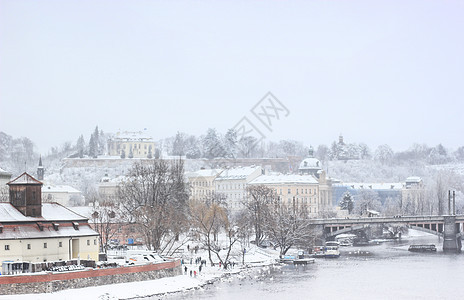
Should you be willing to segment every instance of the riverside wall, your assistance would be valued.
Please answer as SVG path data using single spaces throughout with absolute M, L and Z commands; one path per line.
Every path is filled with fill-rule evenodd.
M 120 283 L 151 280 L 179 275 L 182 274 L 180 259 L 174 261 L 156 264 L 149 264 L 137 266 L 131 266 L 101 269 L 94 269 L 79 271 L 55 273 L 50 272 L 45 274 L 27 274 L 11 276 L 10 275 L 0 276 L 0 295 L 28 294 L 37 293 L 49 293 L 67 289 L 82 288 L 86 287 Z

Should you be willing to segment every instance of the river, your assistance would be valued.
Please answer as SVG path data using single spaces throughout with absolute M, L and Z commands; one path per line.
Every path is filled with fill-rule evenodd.
M 442 252 L 442 244 L 435 235 L 405 237 L 400 241 L 386 242 L 371 246 L 362 247 L 342 247 L 340 259 L 317 259 L 315 263 L 307 266 L 279 265 L 253 271 L 218 282 L 201 289 L 169 296 L 168 299 L 265 299 L 274 300 L 290 299 L 294 300 L 302 299 L 464 299 L 464 260 L 464 254 L 446 254 Z M 436 244 L 438 253 L 414 253 L 407 251 L 409 244 Z M 360 256 L 352 253 L 358 250 L 368 251 L 371 256 Z

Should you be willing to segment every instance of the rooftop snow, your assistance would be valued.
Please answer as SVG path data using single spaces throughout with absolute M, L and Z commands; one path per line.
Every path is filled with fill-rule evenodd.
M 258 166 L 249 166 L 247 167 L 241 167 L 226 169 L 215 179 L 218 180 L 232 180 L 245 179 L 250 175 L 260 169 L 262 168 Z
M 263 184 L 318 184 L 318 182 L 314 176 L 310 175 L 285 175 L 282 174 L 278 175 L 262 175 L 258 177 L 254 180 L 249 183 L 252 184 L 256 184 L 254 185 Z
M 85 236 L 95 236 L 99 235 L 95 231 L 91 229 L 89 225 L 84 225 L 80 224 L 78 230 L 76 230 L 71 226 L 60 226 L 58 230 L 54 230 L 53 227 L 48 226 L 44 226 L 43 231 L 40 231 L 37 226 L 25 225 L 11 227 L 6 225 L 3 229 L 3 233 L 0 236 L 0 240 L 5 239 L 15 239 L 38 238 L 55 238 L 62 237 Z
M 42 203 L 42 217 L 26 217 L 11 204 L 7 202 L 2 202 L 4 203 L 0 203 L 0 223 L 15 222 L 23 222 L 46 221 L 82 221 L 87 220 L 87 218 L 78 214 L 63 206 L 59 204 L 55 203 Z
M 43 183 L 39 181 L 34 178 L 30 175 L 28 173 L 24 172 L 24 173 L 17 177 L 11 181 L 6 184 L 41 184 Z
M 352 189 L 360 189 L 385 190 L 399 190 L 403 188 L 403 183 L 344 183 L 339 185 L 340 186 L 345 186 Z
M 116 140 L 120 140 L 137 141 L 141 141 L 145 140 L 149 141 L 153 141 L 153 138 L 150 136 L 141 131 L 137 132 L 130 132 L 127 131 L 123 132 L 119 132 L 115 135 L 113 139 Z
M 82 193 L 80 191 L 70 186 L 66 185 L 48 185 L 42 187 L 42 193 L 63 193 L 78 194 Z
M 204 169 L 200 170 L 193 172 L 186 173 L 186 177 L 189 178 L 203 177 L 216 176 L 221 173 L 222 169 Z
M 414 183 L 418 183 L 422 181 L 422 178 L 417 176 L 413 176 L 406 178 L 406 180 L 405 181 L 409 183 L 413 182 Z

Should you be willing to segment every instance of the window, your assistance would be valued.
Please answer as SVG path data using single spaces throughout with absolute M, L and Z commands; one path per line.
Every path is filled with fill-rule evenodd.
M 90 240 L 87 240 L 87 245 L 90 245 Z
M 296 194 L 298 194 L 298 187 L 296 190 Z
M 27 249 L 30 250 L 31 248 L 31 244 L 27 244 Z
M 62 242 L 60 240 L 59 245 L 59 247 L 62 247 Z
M 10 250 L 10 246 L 9 245 L 5 245 L 5 250 Z
M 98 240 L 94 239 L 94 245 L 97 245 L 97 241 Z
M 44 243 L 44 248 L 47 248 L 47 243 Z
M 288 192 L 289 195 L 291 193 L 291 189 L 289 187 Z

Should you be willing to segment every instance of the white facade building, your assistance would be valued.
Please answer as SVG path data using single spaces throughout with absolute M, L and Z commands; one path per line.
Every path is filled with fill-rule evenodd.
M 238 210 L 243 207 L 242 203 L 247 199 L 247 194 L 246 189 L 249 183 L 255 179 L 259 176 L 263 174 L 263 169 L 259 166 L 250 166 L 246 167 L 241 167 L 225 169 L 218 175 L 214 181 L 216 193 L 220 194 L 225 198 L 230 209 L 234 210 Z

